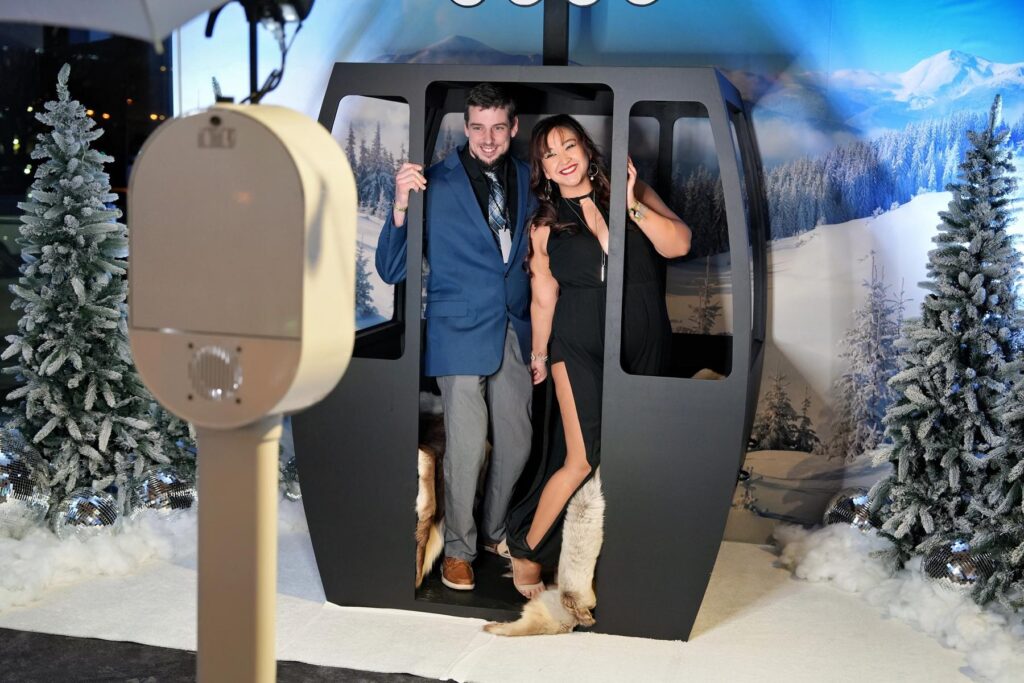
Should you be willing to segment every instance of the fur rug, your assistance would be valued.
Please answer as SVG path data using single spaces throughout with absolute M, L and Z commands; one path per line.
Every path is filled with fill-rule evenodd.
M 513 622 L 492 622 L 485 625 L 484 630 L 498 635 L 513 636 L 568 633 L 578 625 L 590 626 L 596 623 L 591 611 L 597 602 L 593 587 L 594 568 L 603 542 L 603 527 L 605 503 L 600 484 L 599 467 L 592 479 L 583 486 L 569 502 L 566 513 L 557 576 L 557 585 L 549 588 L 526 604 L 519 619 Z
M 709 368 L 703 368 L 693 375 L 691 379 L 710 380 L 720 380 L 725 378 L 725 376 Z
M 445 435 L 443 417 L 435 413 L 421 414 L 420 444 L 417 461 L 418 489 L 416 500 L 417 523 L 415 532 L 416 548 L 416 568 L 415 587 L 419 587 L 430 572 L 444 550 L 444 487 L 443 462 L 445 447 Z

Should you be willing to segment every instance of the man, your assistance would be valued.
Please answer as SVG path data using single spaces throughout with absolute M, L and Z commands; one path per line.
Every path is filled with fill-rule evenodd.
M 509 154 L 510 143 L 519 128 L 513 100 L 499 87 L 484 83 L 469 90 L 464 115 L 467 144 L 423 172 L 423 165 L 405 162 L 396 173 L 395 205 L 380 234 L 375 264 L 384 282 L 395 283 L 406 278 L 406 212 L 411 191 L 425 191 L 424 240 L 430 271 L 427 288 L 424 374 L 437 378 L 441 390 L 447 443 L 444 464 L 445 496 L 445 545 L 441 582 L 453 590 L 472 590 L 475 585 L 472 567 L 478 544 L 494 553 L 505 534 L 505 518 L 513 488 L 529 456 L 531 441 L 530 407 L 533 386 L 528 366 L 531 340 L 529 275 L 523 267 L 529 239 L 527 222 L 537 206 L 529 190 L 529 167 Z M 492 437 L 492 451 L 485 485 L 479 534 L 474 520 L 473 509 L 479 475 L 483 466 L 489 425 Z

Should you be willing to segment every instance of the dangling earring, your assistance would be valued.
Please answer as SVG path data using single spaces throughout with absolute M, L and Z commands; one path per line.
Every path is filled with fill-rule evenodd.
M 599 172 L 599 168 L 595 162 L 590 162 L 588 170 L 588 174 L 589 180 L 593 181 L 596 176 L 597 176 Z
M 546 179 L 544 190 L 542 197 L 545 201 L 550 201 L 552 192 L 551 183 L 550 179 Z

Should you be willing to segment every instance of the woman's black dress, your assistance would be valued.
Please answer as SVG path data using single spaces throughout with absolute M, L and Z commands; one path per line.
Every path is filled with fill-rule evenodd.
M 549 352 L 551 365 L 564 362 L 572 391 L 589 464 L 593 472 L 600 463 L 601 416 L 606 296 L 604 253 L 597 238 L 580 220 L 573 210 L 583 214 L 576 203 L 571 207 L 565 199 L 559 201 L 558 221 L 577 224 L 574 231 L 552 230 L 548 240 L 549 267 L 559 286 L 559 294 L 553 318 Z M 664 294 L 664 260 L 636 224 L 628 221 L 626 233 L 626 262 L 623 316 L 622 365 L 628 373 L 644 375 L 663 375 L 668 368 L 671 334 Z M 550 477 L 565 463 L 566 448 L 560 415 L 556 405 L 550 414 L 556 423 L 550 444 L 529 487 L 510 510 L 507 527 L 507 542 L 513 555 L 551 566 L 557 563 L 560 550 L 563 513 L 534 549 L 528 546 L 526 538 L 544 486 Z

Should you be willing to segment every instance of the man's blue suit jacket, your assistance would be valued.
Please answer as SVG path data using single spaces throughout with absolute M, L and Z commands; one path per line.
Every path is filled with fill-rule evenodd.
M 529 241 L 529 220 L 538 205 L 529 190 L 529 168 L 524 162 L 508 157 L 515 165 L 517 180 L 517 207 L 512 249 L 508 263 L 503 263 L 499 247 L 485 219 L 457 151 L 453 151 L 446 158 L 426 170 L 427 181 L 424 234 L 430 271 L 427 287 L 424 373 L 428 376 L 463 375 L 489 376 L 498 370 L 502 361 L 507 320 L 516 332 L 524 360 L 529 357 L 531 341 L 530 311 L 530 278 L 524 267 Z M 406 278 L 407 226 L 395 229 L 390 211 L 378 239 L 375 264 L 383 281 L 394 284 Z

